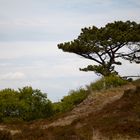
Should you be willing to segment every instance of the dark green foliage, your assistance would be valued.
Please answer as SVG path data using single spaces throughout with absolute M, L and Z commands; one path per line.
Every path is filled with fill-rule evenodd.
M 116 22 L 107 24 L 105 27 L 98 28 L 94 26 L 92 27 L 82 29 L 82 31 L 78 38 L 70 42 L 66 42 L 64 43 L 58 44 L 58 48 L 63 50 L 64 52 L 68 52 L 77 54 L 85 58 L 92 60 L 97 63 L 93 64 L 95 65 L 90 65 L 85 68 L 79 70 L 86 71 L 93 71 L 104 76 L 108 76 L 111 74 L 118 74 L 115 70 L 115 65 L 121 65 L 121 61 L 117 58 L 121 58 L 129 61 L 132 62 L 140 63 L 140 24 L 138 24 L 134 22 L 127 21 L 127 22 L 118 21 Z
M 22 119 L 20 120 L 25 120 L 27 121 L 36 119 L 41 118 L 50 117 L 48 116 L 52 115 L 52 104 L 47 98 L 46 94 L 44 94 L 39 90 L 35 89 L 37 90 L 32 89 L 32 87 L 25 87 L 21 89 L 20 88 L 19 91 L 17 91 L 10 89 L 5 89 L 0 91 L 0 119 L 1 121 L 8 120 L 15 120 L 17 117 L 17 120 Z
M 108 89 L 114 87 L 120 86 L 125 84 L 129 82 L 123 79 L 118 76 L 114 75 L 111 75 L 107 77 L 104 77 L 94 83 L 91 83 L 90 87 L 89 85 L 88 88 L 90 90 L 99 90 Z

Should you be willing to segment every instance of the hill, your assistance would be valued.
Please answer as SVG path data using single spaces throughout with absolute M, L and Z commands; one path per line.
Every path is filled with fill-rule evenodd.
M 0 127 L 1 139 L 3 136 L 3 140 L 9 140 L 13 138 L 15 140 L 73 140 L 101 140 L 99 139 L 106 140 L 136 140 L 140 139 L 140 82 L 138 79 L 137 81 L 129 83 L 125 85 L 117 87 L 104 90 L 96 91 L 92 91 L 86 99 L 82 102 L 76 106 L 70 111 L 62 114 L 50 119 L 44 120 L 46 119 L 31 122 L 27 123 L 18 124 L 10 124 L 6 125 L 1 123 Z

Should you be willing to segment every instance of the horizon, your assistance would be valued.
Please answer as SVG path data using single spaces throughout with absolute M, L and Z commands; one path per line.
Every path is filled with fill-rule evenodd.
M 103 0 L 105 1 L 97 0 L 90 0 L 86 1 L 82 0 L 73 0 L 69 1 L 63 0 L 59 0 L 59 2 L 55 0 L 40 0 L 42 1 L 34 0 L 15 0 L 11 1 L 5 0 L 0 0 L 0 47 L 1 51 L 0 60 L 0 89 L 9 88 L 16 89 L 21 88 L 25 86 L 31 86 L 36 89 L 39 89 L 43 92 L 47 93 L 49 99 L 53 101 L 59 101 L 63 96 L 67 95 L 70 90 L 74 90 L 81 87 L 84 87 L 90 83 L 93 82 L 99 78 L 94 72 L 80 72 L 78 68 L 94 63 L 90 60 L 84 59 L 74 54 L 63 52 L 57 48 L 57 44 L 72 40 L 76 38 L 81 32 L 81 28 L 93 26 L 102 27 L 111 22 L 118 21 L 126 21 L 128 20 L 133 21 L 140 23 L 140 0 L 116 0 Z M 134 64 L 127 63 L 123 60 L 123 65 L 116 68 L 120 75 L 124 76 L 129 75 L 139 75 L 140 69 L 138 65 Z

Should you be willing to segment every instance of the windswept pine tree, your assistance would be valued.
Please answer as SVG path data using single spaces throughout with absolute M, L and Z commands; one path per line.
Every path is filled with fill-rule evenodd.
M 115 65 L 120 65 L 122 64 L 121 60 L 123 59 L 136 63 L 140 63 L 140 24 L 139 24 L 135 22 L 126 21 L 126 22 L 121 21 L 117 21 L 113 23 L 109 23 L 104 27 L 98 28 L 94 26 L 92 27 L 82 29 L 82 31 L 78 38 L 72 41 L 58 44 L 58 48 L 64 50 L 62 51 L 67 52 L 74 53 L 83 57 L 87 59 L 93 60 L 95 62 L 93 65 L 89 65 L 85 68 L 80 68 L 80 70 L 85 71 L 93 71 L 98 74 L 105 76 L 109 76 L 111 74 L 119 74 L 115 70 Z

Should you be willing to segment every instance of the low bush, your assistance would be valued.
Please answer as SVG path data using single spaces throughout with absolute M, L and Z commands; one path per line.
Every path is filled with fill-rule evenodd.
M 88 95 L 88 94 L 87 90 L 80 88 L 82 89 L 76 90 L 74 90 L 70 91 L 68 95 L 63 97 L 64 98 L 60 101 L 62 102 L 56 103 L 54 105 L 54 111 L 58 113 L 59 112 L 65 112 L 70 110 L 76 105 L 80 104 Z
M 63 113 L 64 112 L 70 110 L 76 105 L 80 104 L 88 95 L 88 94 L 87 90 L 80 88 L 82 89 L 77 90 L 73 90 L 69 92 L 69 95 L 64 97 L 62 100 L 61 105 Z
M 46 118 L 51 116 L 53 112 L 52 108 L 52 104 L 50 100 L 48 100 L 47 95 L 39 90 L 38 89 L 34 89 L 31 87 L 25 87 L 21 89 L 20 89 L 17 91 L 12 89 L 8 89 L 0 90 L 0 121 L 10 122 L 10 123 L 15 120 L 19 120 L 20 121 L 24 120 L 25 121 L 29 121 L 42 118 Z
M 93 90 L 99 90 L 108 89 L 114 87 L 120 86 L 125 84 L 129 82 L 128 81 L 121 78 L 121 77 L 114 75 L 110 75 L 112 76 L 104 77 L 94 83 L 91 83 L 90 86 L 87 86 L 88 89 Z

